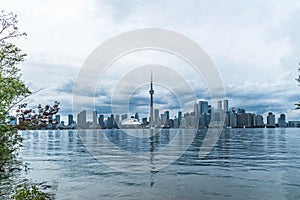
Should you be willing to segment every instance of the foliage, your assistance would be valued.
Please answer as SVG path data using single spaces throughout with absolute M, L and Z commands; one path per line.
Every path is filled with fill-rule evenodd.
M 29 90 L 21 79 L 20 70 L 17 65 L 25 60 L 26 54 L 22 53 L 21 50 L 9 41 L 12 38 L 16 38 L 27 34 L 19 32 L 17 25 L 17 16 L 12 13 L 5 14 L 3 10 L 0 14 L 0 184 L 1 186 L 9 180 L 15 170 L 19 170 L 22 168 L 15 158 L 18 149 L 21 145 L 22 138 L 18 133 L 17 129 L 6 124 L 5 121 L 11 108 L 32 93 Z M 26 188 L 17 191 L 16 195 L 17 199 L 42 199 L 42 193 L 38 191 L 34 186 L 30 189 Z M 4 194 L 0 191 L 1 195 L 6 195 Z
M 24 83 L 21 79 L 20 70 L 17 65 L 25 60 L 26 54 L 22 53 L 20 49 L 10 42 L 9 43 L 9 39 L 19 37 L 27 34 L 19 32 L 17 25 L 17 16 L 12 13 L 5 14 L 3 10 L 0 15 L 0 122 L 5 120 L 5 117 L 10 109 L 15 105 L 25 98 L 31 93 Z
M 38 105 L 37 110 L 31 109 L 27 108 L 27 103 L 24 103 L 19 105 L 17 111 L 16 109 L 17 116 L 19 123 L 16 127 L 19 129 L 23 130 L 28 129 L 33 129 L 42 128 L 46 126 L 48 124 L 53 124 L 60 123 L 55 121 L 57 120 L 52 120 L 52 116 L 56 114 L 59 110 L 59 104 L 61 104 L 57 101 L 55 101 L 53 106 L 49 105 L 45 105 L 43 108 L 41 104 Z
M 10 38 L 15 38 L 26 34 L 24 33 L 20 33 L 16 25 L 17 21 L 16 16 L 11 13 L 6 14 L 2 11 L 0 15 L 0 168 L 1 176 L 6 176 L 8 172 L 12 170 L 8 164 L 12 162 L 16 151 L 21 144 L 21 138 L 18 134 L 16 129 L 5 124 L 5 120 L 8 115 L 8 111 L 12 108 L 13 105 L 30 94 L 29 90 L 21 79 L 20 70 L 17 65 L 19 63 L 24 61 L 26 54 L 22 54 L 20 49 L 8 41 Z
M 26 33 L 22 32 L 19 32 L 19 28 L 16 26 L 18 22 L 17 17 L 17 15 L 14 15 L 11 11 L 10 13 L 6 13 L 2 10 L 0 14 L 0 33 L 1 37 L 0 38 L 0 42 L 4 41 L 8 39 L 17 37 L 22 36 L 26 36 Z
M 3 114 L 5 114 L 17 103 L 22 99 L 26 97 L 31 93 L 24 83 L 20 78 L 20 74 L 19 73 L 20 69 L 15 65 L 22 61 L 23 61 L 25 54 L 20 54 L 20 49 L 9 43 L 1 42 L 0 45 L 0 102 L 0 113 L 3 121 Z
M 1 189 L 7 185 L 9 186 L 16 181 L 9 182 L 11 181 L 13 176 L 16 176 L 15 170 L 21 171 L 22 164 L 16 160 L 17 151 L 22 144 L 22 138 L 18 133 L 17 128 L 6 124 L 6 119 L 9 118 L 9 113 L 11 109 L 31 94 L 31 92 L 21 79 L 20 69 L 19 69 L 18 65 L 25 60 L 26 55 L 20 49 L 10 42 L 11 39 L 26 35 L 26 33 L 20 32 L 17 26 L 17 16 L 12 13 L 6 14 L 3 10 L 0 13 L 0 183 Z M 49 199 L 44 192 L 41 192 L 39 188 L 34 185 L 22 184 L 18 186 L 16 191 L 12 198 L 17 200 L 24 199 L 36 200 Z M 1 197 L 11 193 L 10 188 L 5 191 L 0 191 Z
M 40 191 L 40 190 L 37 186 L 33 185 L 31 187 L 26 184 L 22 184 L 17 186 L 16 194 L 11 197 L 15 200 L 46 200 L 46 195 L 45 193 Z
M 13 162 L 13 158 L 15 157 L 15 153 L 16 151 L 21 145 L 22 138 L 18 133 L 17 135 L 17 130 L 13 127 L 2 124 L 0 124 L 0 145 L 1 143 L 0 150 L 0 178 L 2 178 L 6 176 L 11 172 L 14 167 L 12 167 L 11 162 Z

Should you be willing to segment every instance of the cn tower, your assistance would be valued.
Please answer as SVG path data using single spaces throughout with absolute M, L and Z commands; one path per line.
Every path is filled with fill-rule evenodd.
M 153 87 L 152 72 L 151 70 L 151 80 L 149 93 L 150 95 L 150 118 L 149 123 L 150 121 L 150 126 L 153 126 L 154 124 L 153 108 L 153 96 L 154 92 Z

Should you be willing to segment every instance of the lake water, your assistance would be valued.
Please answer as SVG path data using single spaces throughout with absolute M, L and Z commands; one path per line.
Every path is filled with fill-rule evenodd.
M 23 147 L 19 156 L 23 162 L 29 163 L 30 171 L 23 175 L 35 182 L 46 182 L 57 186 L 56 192 L 56 199 L 203 199 L 300 199 L 300 129 L 224 129 L 217 143 L 205 157 L 199 157 L 199 151 L 206 134 L 205 130 L 197 132 L 190 146 L 188 141 L 191 139 L 186 131 L 174 144 L 178 130 L 172 129 L 165 129 L 149 137 L 147 130 L 136 130 L 131 134 L 127 134 L 120 130 L 89 130 L 80 132 L 76 130 L 40 131 L 26 131 L 20 132 L 24 138 Z M 126 158 L 124 152 L 131 158 Z

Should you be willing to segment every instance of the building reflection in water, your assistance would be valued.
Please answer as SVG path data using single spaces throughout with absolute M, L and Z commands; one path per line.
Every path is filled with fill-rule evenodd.
M 116 129 L 112 130 L 81 130 L 77 132 L 83 144 L 91 154 L 103 164 L 118 171 L 136 173 L 151 173 L 151 187 L 154 183 L 154 174 L 158 172 L 161 169 L 168 166 L 177 160 L 190 146 L 197 132 L 198 131 L 187 129 L 137 129 L 125 130 Z

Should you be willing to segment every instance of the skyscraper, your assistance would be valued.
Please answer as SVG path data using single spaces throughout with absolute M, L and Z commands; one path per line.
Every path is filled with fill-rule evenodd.
M 264 127 L 264 125 L 263 116 L 261 115 L 256 115 L 255 118 L 255 125 L 253 126 L 258 127 Z
M 104 116 L 102 113 L 100 116 L 99 114 L 98 122 L 101 128 L 104 128 Z
M 110 117 L 108 117 L 107 122 L 107 128 L 109 129 L 113 129 L 114 127 L 114 116 L 112 113 Z
M 97 111 L 93 111 L 93 125 L 96 125 L 97 123 Z
M 222 101 L 218 101 L 217 104 L 217 108 L 218 110 L 222 110 Z
M 78 115 L 77 113 L 77 123 L 79 128 L 85 128 L 87 127 L 86 122 L 86 110 L 81 111 Z
M 199 117 L 200 115 L 199 106 L 200 108 L 199 104 L 194 104 L 194 112 L 196 117 Z
M 153 93 L 154 95 L 153 85 L 152 80 L 153 82 L 152 77 L 152 71 L 151 74 L 151 80 L 149 93 L 150 95 L 150 119 L 149 123 L 150 121 L 150 126 L 153 126 L 154 125 L 154 121 L 153 108 Z
M 74 115 L 70 114 L 68 116 L 68 125 L 72 125 L 74 123 L 73 116 Z
M 225 113 L 228 112 L 228 100 L 226 98 L 223 102 L 224 110 Z
M 60 125 L 60 115 L 55 115 L 55 119 L 58 125 L 59 123 Z
M 167 116 L 164 112 L 162 115 L 161 113 L 161 125 L 166 125 L 167 120 Z
M 287 127 L 286 119 L 285 114 L 280 114 L 280 117 L 278 119 L 278 126 L 281 127 Z
M 274 128 L 275 126 L 275 115 L 271 112 L 269 112 L 267 118 L 267 127 L 270 128 Z
M 182 111 L 179 111 L 178 114 L 179 124 L 181 122 L 182 118 Z
M 230 126 L 231 128 L 235 128 L 237 125 L 237 114 L 235 112 L 231 112 L 230 115 Z
M 206 101 L 199 101 L 199 110 L 200 114 L 207 113 L 208 113 L 208 102 Z
M 119 128 L 120 126 L 120 115 L 117 114 L 115 117 L 115 128 Z
M 139 122 L 139 115 L 136 111 L 135 116 L 135 120 L 136 118 Z
M 160 125 L 160 120 L 159 113 L 159 109 L 155 109 L 154 111 L 155 115 L 154 113 L 155 117 L 155 125 Z

